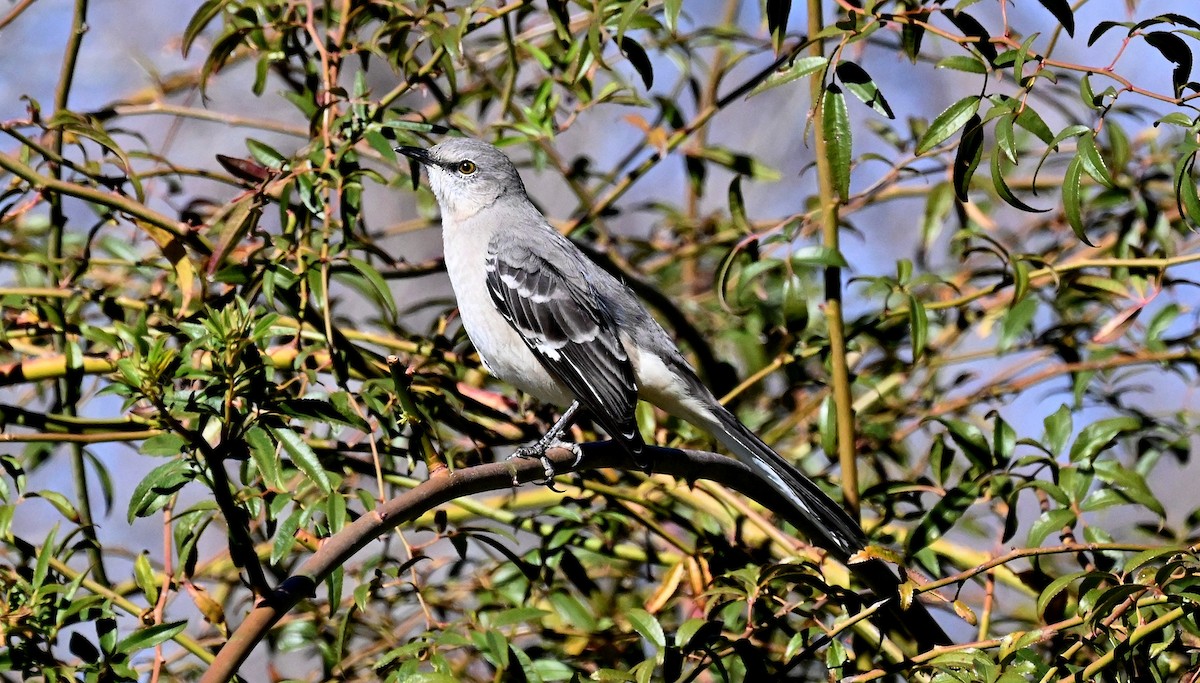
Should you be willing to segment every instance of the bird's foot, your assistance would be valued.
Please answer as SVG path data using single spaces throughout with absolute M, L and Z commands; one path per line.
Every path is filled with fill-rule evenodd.
M 553 478 L 556 473 L 552 462 L 546 455 L 547 451 L 553 448 L 562 448 L 572 452 L 575 456 L 572 467 L 578 466 L 582 458 L 582 450 L 577 444 L 556 439 L 549 439 L 543 438 L 531 444 L 517 449 L 509 458 L 536 459 L 540 461 L 544 469 L 545 479 L 533 483 L 547 486 L 553 490 Z M 514 479 L 514 484 L 518 483 Z

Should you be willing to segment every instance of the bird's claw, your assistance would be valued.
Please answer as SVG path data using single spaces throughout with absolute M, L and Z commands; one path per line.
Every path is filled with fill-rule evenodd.
M 544 479 L 533 483 L 540 485 L 545 485 L 552 490 L 556 490 L 553 484 L 553 479 L 556 474 L 552 461 L 546 455 L 547 451 L 553 448 L 562 448 L 571 452 L 576 456 L 571 468 L 578 466 L 582 459 L 582 449 L 576 444 L 555 439 L 553 440 L 540 440 L 530 445 L 518 448 L 509 458 L 536 459 L 540 461 L 544 469 Z M 514 484 L 518 483 L 514 476 Z

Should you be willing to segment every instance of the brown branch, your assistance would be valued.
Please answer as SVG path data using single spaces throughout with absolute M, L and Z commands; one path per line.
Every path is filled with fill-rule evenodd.
M 322 543 L 318 551 L 307 559 L 294 574 L 261 600 L 228 640 L 200 682 L 207 683 L 230 680 L 254 648 L 281 617 L 302 600 L 313 595 L 317 586 L 355 554 L 384 534 L 440 505 L 462 497 L 540 480 L 544 475 L 542 464 L 535 459 L 516 459 L 445 472 L 382 504 Z M 651 471 L 686 478 L 690 481 L 701 478 L 720 482 L 774 510 L 797 526 L 805 527 L 807 523 L 746 467 L 733 459 L 712 453 L 655 447 L 646 449 L 645 455 L 651 458 Z M 563 474 L 578 470 L 614 467 L 627 469 L 635 467 L 625 452 L 611 442 L 581 444 L 584 455 L 578 467 L 574 466 L 575 456 L 565 449 L 553 449 L 547 453 L 557 472 Z
M 35 190 L 72 196 L 101 206 L 105 206 L 166 231 L 176 238 L 185 239 L 189 238 L 189 229 L 181 222 L 154 211 L 143 204 L 127 197 L 70 182 L 59 180 L 37 173 L 33 168 L 6 154 L 0 152 L 0 168 L 13 174 L 29 183 Z

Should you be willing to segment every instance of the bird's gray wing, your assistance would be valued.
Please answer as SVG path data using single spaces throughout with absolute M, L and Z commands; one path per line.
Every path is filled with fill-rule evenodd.
M 632 364 L 619 338 L 617 324 L 604 302 L 584 276 L 583 266 L 568 249 L 553 255 L 555 262 L 531 248 L 507 242 L 489 244 L 486 266 L 487 285 L 493 301 L 505 319 L 511 324 L 548 372 L 565 384 L 613 438 L 634 454 L 640 453 L 643 445 L 635 419 L 637 387 Z

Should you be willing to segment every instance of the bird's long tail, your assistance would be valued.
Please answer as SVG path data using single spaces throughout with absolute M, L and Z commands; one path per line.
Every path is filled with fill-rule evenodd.
M 844 563 L 881 598 L 891 598 L 886 611 L 908 631 L 922 649 L 952 642 L 923 605 L 915 600 L 908 610 L 901 610 L 898 604 L 898 578 L 891 568 L 879 560 L 849 563 L 848 559 L 867 545 L 866 536 L 859 524 L 815 484 L 768 446 L 727 410 L 715 403 L 713 434 L 743 463 L 769 484 L 793 509 L 791 514 L 781 510 L 782 516 L 802 530 L 811 541 L 827 550 Z

